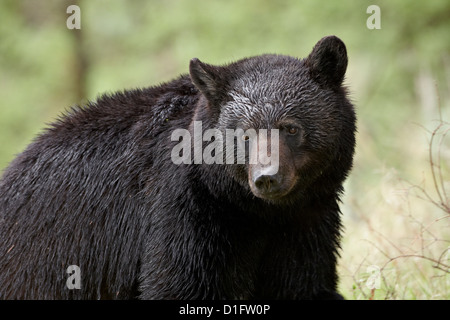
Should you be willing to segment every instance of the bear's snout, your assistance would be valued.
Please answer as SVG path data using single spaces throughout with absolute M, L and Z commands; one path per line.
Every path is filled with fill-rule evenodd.
M 277 174 L 271 175 L 267 175 L 261 174 L 254 178 L 254 184 L 257 190 L 264 194 L 269 193 L 276 193 L 279 191 L 280 187 L 280 178 Z
M 250 188 L 253 194 L 258 197 L 263 199 L 270 200 L 274 200 L 279 199 L 288 194 L 291 190 L 293 186 L 295 181 L 290 176 L 283 173 L 283 170 L 276 170 L 276 172 L 272 166 L 262 167 L 258 165 L 250 166 L 249 178 L 249 182 Z

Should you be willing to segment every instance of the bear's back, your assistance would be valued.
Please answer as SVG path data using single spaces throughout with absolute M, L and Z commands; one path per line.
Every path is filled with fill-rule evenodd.
M 197 91 L 187 76 L 183 76 L 173 81 L 156 87 L 126 91 L 100 97 L 97 101 L 86 106 L 73 108 L 55 122 L 31 143 L 6 169 L 0 181 L 0 273 L 0 298 L 82 298 L 87 299 L 131 297 L 136 293 L 136 282 L 142 237 L 142 216 L 147 213 L 145 204 L 139 194 L 146 182 L 142 176 L 141 167 L 152 167 L 152 156 L 156 151 L 152 149 L 159 139 L 154 138 L 163 132 L 171 130 L 170 125 L 177 120 L 189 119 L 198 98 Z M 93 291 L 79 290 L 66 290 L 67 268 L 71 265 L 77 265 L 83 270 L 90 270 L 90 275 L 82 275 L 84 288 L 98 288 Z M 104 287 L 104 282 L 115 283 L 114 287 Z

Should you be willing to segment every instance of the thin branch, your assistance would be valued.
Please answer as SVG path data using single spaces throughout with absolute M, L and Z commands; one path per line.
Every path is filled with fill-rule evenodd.
M 441 134 L 441 138 L 439 143 L 438 154 L 438 160 L 439 164 L 438 168 L 439 172 L 439 178 L 441 186 L 441 189 L 445 199 L 445 203 L 443 203 L 443 205 L 446 209 L 449 214 L 450 212 L 448 195 L 445 191 L 445 187 L 444 183 L 445 181 L 443 177 L 441 163 L 441 153 L 443 142 L 444 142 L 447 135 L 450 130 L 450 128 L 448 128 Z
M 403 255 L 395 257 L 390 258 L 383 266 L 380 270 L 384 270 L 385 267 L 390 263 L 398 259 L 405 258 L 418 258 L 429 261 L 435 263 L 433 267 L 443 271 L 447 273 L 450 273 L 450 265 L 442 263 L 440 260 L 442 259 L 437 260 L 435 259 L 427 256 L 415 254 L 406 254 L 408 255 Z M 448 252 L 448 249 L 444 250 Z M 441 254 L 442 258 L 443 254 Z
M 439 130 L 443 125 L 442 121 L 435 129 L 432 133 L 431 138 L 429 144 L 429 160 L 431 164 L 431 172 L 433 181 L 435 188 L 435 189 L 440 200 L 440 204 L 444 204 L 444 200 L 442 197 L 440 189 L 437 180 L 435 169 L 434 170 L 435 165 L 433 159 L 433 147 L 434 139 L 436 135 Z

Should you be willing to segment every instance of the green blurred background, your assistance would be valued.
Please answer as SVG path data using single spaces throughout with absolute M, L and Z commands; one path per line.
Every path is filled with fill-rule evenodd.
M 205 62 L 219 64 L 262 53 L 276 53 L 305 57 L 322 36 L 335 34 L 346 43 L 349 57 L 349 66 L 346 78 L 358 115 L 358 143 L 354 170 L 346 185 L 347 190 L 343 211 L 348 220 L 345 239 L 350 238 L 361 225 L 352 223 L 366 220 L 383 204 L 390 204 L 385 194 L 386 183 L 396 192 L 394 180 L 403 179 L 421 182 L 430 166 L 427 157 L 429 136 L 424 128 L 433 128 L 438 118 L 449 119 L 450 99 L 450 0 L 418 1 L 349 1 L 277 1 L 261 0 L 233 1 L 175 0 L 131 1 L 121 0 L 71 1 L 1 0 L 0 6 L 0 170 L 4 169 L 16 154 L 20 153 L 33 138 L 70 106 L 93 100 L 102 93 L 155 85 L 187 72 L 190 58 L 197 57 Z M 81 8 L 81 30 L 68 30 L 66 8 L 73 3 Z M 366 13 L 368 5 L 379 5 L 381 12 L 381 29 L 369 30 L 365 24 L 371 14 Z M 343 260 L 359 255 L 357 250 L 346 249 L 344 240 Z M 378 216 L 385 222 L 393 208 L 389 207 Z M 442 152 L 444 170 L 448 169 L 449 153 Z

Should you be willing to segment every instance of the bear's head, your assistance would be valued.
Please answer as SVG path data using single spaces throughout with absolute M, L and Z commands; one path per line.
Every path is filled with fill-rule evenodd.
M 264 55 L 243 59 L 225 66 L 215 66 L 203 63 L 197 59 L 192 59 L 190 63 L 190 72 L 191 80 L 205 98 L 207 111 L 214 127 L 224 133 L 233 132 L 236 145 L 232 156 L 236 164 L 224 164 L 229 175 L 259 198 L 271 203 L 290 202 L 306 194 L 315 194 L 320 197 L 325 193 L 339 193 L 342 189 L 342 185 L 352 165 L 355 141 L 355 115 L 353 107 L 348 98 L 343 82 L 347 66 L 347 56 L 345 44 L 336 36 L 329 36 L 320 40 L 307 58 L 301 59 L 280 55 Z M 246 163 L 238 163 L 237 158 L 240 145 L 244 145 Z

